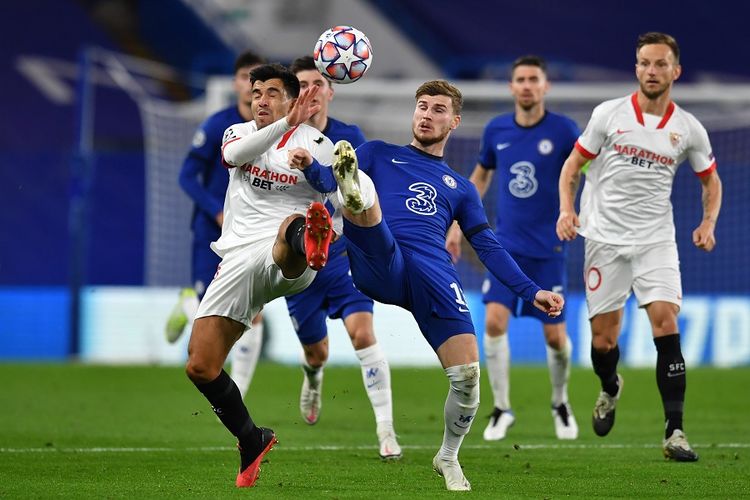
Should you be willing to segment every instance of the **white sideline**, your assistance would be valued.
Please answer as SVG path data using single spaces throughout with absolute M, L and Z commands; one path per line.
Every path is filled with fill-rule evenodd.
M 224 446 L 220 447 L 96 447 L 85 448 L 65 447 L 59 448 L 52 446 L 48 447 L 10 448 L 0 448 L 0 453 L 41 453 L 48 452 L 91 453 L 140 453 L 163 452 L 213 452 L 236 451 L 235 447 Z M 512 449 L 519 451 L 528 450 L 585 449 L 638 449 L 661 448 L 661 444 L 516 444 L 504 446 L 490 445 L 463 445 L 461 449 L 491 449 L 495 450 Z M 280 445 L 278 449 L 282 451 L 353 451 L 378 449 L 373 445 L 343 446 L 328 445 L 308 446 L 284 446 Z M 703 450 L 729 448 L 750 448 L 750 443 L 715 443 L 713 444 L 695 444 L 694 448 Z M 402 445 L 402 449 L 421 450 L 432 450 L 437 447 L 430 445 Z

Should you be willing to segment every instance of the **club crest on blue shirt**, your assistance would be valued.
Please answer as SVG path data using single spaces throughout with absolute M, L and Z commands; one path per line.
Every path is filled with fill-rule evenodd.
M 551 153 L 553 151 L 554 147 L 552 142 L 548 139 L 542 139 L 538 144 L 538 149 L 539 153 L 543 155 L 547 155 Z
M 457 189 L 457 183 L 455 179 L 451 176 L 446 174 L 442 178 L 443 182 L 449 187 L 453 189 Z
M 203 146 L 205 144 L 206 140 L 206 135 L 203 129 L 198 129 L 195 133 L 192 140 L 192 146 L 195 148 L 199 148 Z

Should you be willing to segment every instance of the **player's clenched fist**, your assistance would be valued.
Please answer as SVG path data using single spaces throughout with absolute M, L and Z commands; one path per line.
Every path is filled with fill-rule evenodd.
M 562 295 L 546 290 L 541 290 L 535 295 L 534 302 L 534 306 L 548 314 L 551 317 L 556 317 L 560 315 L 564 306 L 564 299 Z
M 303 148 L 295 148 L 288 151 L 288 163 L 290 167 L 296 169 L 303 170 L 311 164 L 313 159 L 310 152 Z
M 578 217 L 575 212 L 561 211 L 556 224 L 556 231 L 558 238 L 563 241 L 569 241 L 575 239 L 577 235 L 577 228 L 581 226 Z

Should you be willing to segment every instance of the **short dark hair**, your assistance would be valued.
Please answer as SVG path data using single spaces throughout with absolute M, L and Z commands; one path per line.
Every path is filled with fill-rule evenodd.
M 545 60 L 541 56 L 533 55 L 525 55 L 517 58 L 513 63 L 511 69 L 510 76 L 512 80 L 515 69 L 519 66 L 534 66 L 540 68 L 543 73 L 547 76 L 547 65 Z
M 281 80 L 287 95 L 291 98 L 298 98 L 300 91 L 300 84 L 298 79 L 295 74 L 281 64 L 275 63 L 259 65 L 250 71 L 250 75 L 251 87 L 257 81 L 265 82 L 271 79 L 277 78 Z
M 454 115 L 460 115 L 463 103 L 463 98 L 459 89 L 444 80 L 433 80 L 424 83 L 418 88 L 415 94 L 415 99 L 419 99 L 420 96 L 426 95 L 433 96 L 442 95 L 450 97 Z
M 246 67 L 255 66 L 266 63 L 266 59 L 252 51 L 245 51 L 239 55 L 235 61 L 234 66 L 234 71 L 235 73 L 239 70 Z
M 295 75 L 299 72 L 309 70 L 317 70 L 313 57 L 309 55 L 299 57 L 293 61 L 290 67 L 291 72 L 295 74 Z
M 642 34 L 638 37 L 636 51 L 636 55 L 637 57 L 641 48 L 646 45 L 659 44 L 665 44 L 670 48 L 674 56 L 675 63 L 679 65 L 680 55 L 680 51 L 679 46 L 675 38 L 668 34 L 659 32 L 647 32 L 649 33 Z

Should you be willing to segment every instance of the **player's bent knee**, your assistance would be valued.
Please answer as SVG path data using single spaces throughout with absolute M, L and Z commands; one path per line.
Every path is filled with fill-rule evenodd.
M 221 372 L 221 366 L 211 366 L 213 365 L 192 355 L 188 360 L 185 370 L 188 377 L 193 383 L 207 383 L 216 379 Z
M 449 379 L 452 391 L 456 393 L 464 406 L 469 407 L 478 407 L 480 391 L 479 389 L 480 369 L 478 361 L 472 363 L 450 367 L 445 369 Z

